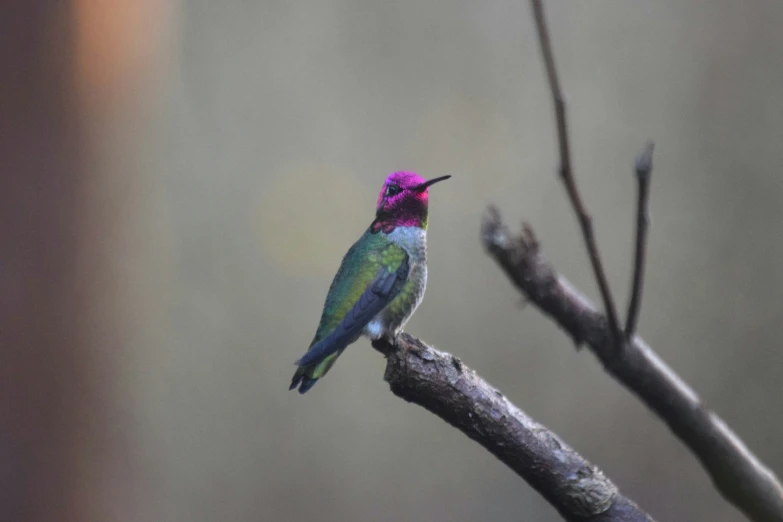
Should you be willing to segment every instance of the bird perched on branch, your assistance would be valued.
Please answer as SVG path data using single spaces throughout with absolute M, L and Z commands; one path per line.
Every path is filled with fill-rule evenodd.
M 299 393 L 305 393 L 328 371 L 345 348 L 363 335 L 375 340 L 382 338 L 395 338 L 423 299 L 427 278 L 426 255 L 426 233 L 428 221 L 428 188 L 434 184 L 452 177 L 446 176 L 425 180 L 413 172 L 394 172 L 387 177 L 377 200 L 375 219 L 358 241 L 348 250 L 330 287 L 316 334 L 307 352 L 296 362 L 298 366 L 289 389 L 298 388 Z

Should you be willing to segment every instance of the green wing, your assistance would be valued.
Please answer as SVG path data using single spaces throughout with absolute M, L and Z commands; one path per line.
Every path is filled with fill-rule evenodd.
M 335 329 L 357 303 L 362 294 L 369 288 L 382 269 L 390 273 L 396 273 L 408 260 L 408 256 L 404 249 L 398 245 L 390 242 L 381 233 L 375 234 L 366 232 L 361 239 L 354 244 L 346 255 L 329 289 L 322 315 L 315 337 L 311 346 L 319 341 Z
M 301 394 L 306 391 L 327 372 L 344 348 L 358 337 L 368 322 L 395 297 L 403 286 L 408 274 L 408 256 L 404 249 L 388 241 L 382 234 L 372 234 L 368 232 L 349 249 L 330 287 L 319 326 L 309 350 L 297 363 L 300 367 L 292 378 L 291 388 L 296 387 L 302 379 Z

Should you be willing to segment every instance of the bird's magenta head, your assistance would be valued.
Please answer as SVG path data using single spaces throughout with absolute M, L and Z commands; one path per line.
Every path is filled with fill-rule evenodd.
M 450 175 L 427 180 L 413 172 L 400 171 L 392 173 L 387 177 L 379 195 L 376 206 L 376 218 L 372 225 L 375 232 L 382 230 L 387 233 L 391 232 L 396 226 L 415 226 L 426 229 L 427 225 L 428 205 L 428 188 L 437 182 L 449 179 Z

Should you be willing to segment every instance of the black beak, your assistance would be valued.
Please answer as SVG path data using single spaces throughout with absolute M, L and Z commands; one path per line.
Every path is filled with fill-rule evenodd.
M 413 188 L 413 190 L 418 192 L 422 192 L 428 188 L 432 185 L 438 182 L 446 180 L 452 177 L 450 174 L 443 176 L 431 179 L 424 182 Z

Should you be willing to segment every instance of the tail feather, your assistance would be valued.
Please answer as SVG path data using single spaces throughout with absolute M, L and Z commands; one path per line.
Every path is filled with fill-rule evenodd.
M 292 378 L 289 390 L 297 388 L 300 394 L 304 394 L 314 386 L 317 381 L 327 373 L 344 349 L 343 348 L 328 356 L 318 363 L 298 367 Z
M 300 367 L 294 375 L 288 390 L 292 390 L 298 387 L 299 394 L 305 394 L 318 380 L 318 378 L 309 377 L 306 375 L 303 367 Z
M 301 395 L 305 393 L 312 388 L 319 379 L 313 378 L 304 377 L 298 390 Z
M 289 387 L 289 391 L 294 389 L 298 387 L 304 376 L 304 375 L 300 373 L 297 371 L 294 375 L 292 379 Z

